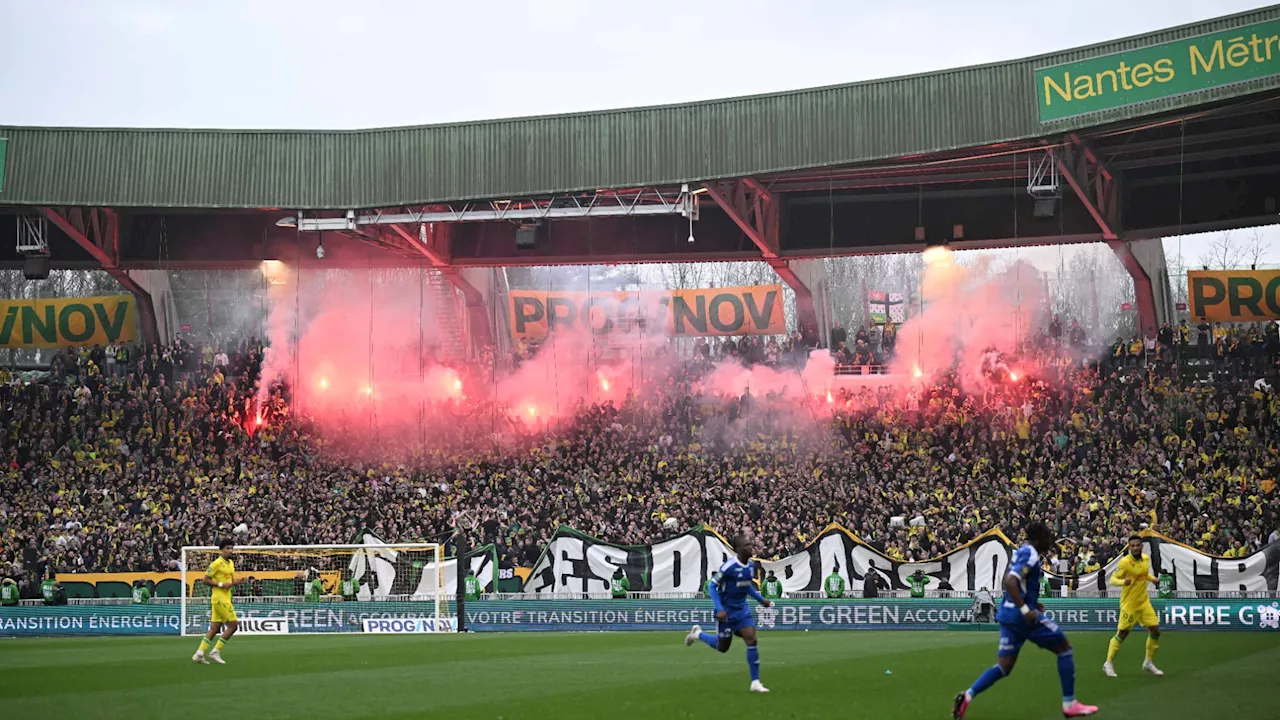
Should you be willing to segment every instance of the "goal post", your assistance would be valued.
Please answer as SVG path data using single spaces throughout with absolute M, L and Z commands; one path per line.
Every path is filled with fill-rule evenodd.
M 379 543 L 373 544 L 236 546 L 231 554 L 236 580 L 250 580 L 231 589 L 240 634 L 356 633 L 364 632 L 389 634 L 454 632 L 457 626 L 449 593 L 457 584 L 456 560 L 443 558 L 443 547 L 437 543 Z M 181 635 L 202 635 L 210 628 L 212 588 L 200 582 L 221 551 L 214 546 L 183 546 L 180 567 L 182 589 L 180 617 Z

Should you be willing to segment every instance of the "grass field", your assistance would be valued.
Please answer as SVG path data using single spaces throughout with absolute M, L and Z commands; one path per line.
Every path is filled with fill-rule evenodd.
M 198 640 L 123 638 L 20 640 L 0 641 L 0 718 L 260 719 L 466 718 L 541 719 L 582 718 L 876 718 L 949 718 L 952 697 L 993 662 L 997 636 L 989 633 L 868 632 L 782 633 L 761 634 L 762 678 L 772 694 L 748 694 L 749 677 L 740 640 L 725 656 L 700 645 L 685 649 L 679 633 L 589 634 L 516 634 L 393 637 L 345 636 L 239 637 L 226 647 L 226 666 L 196 666 L 189 660 Z M 1109 634 L 1075 633 L 1078 697 L 1101 708 L 1100 716 L 1130 720 L 1197 718 L 1244 720 L 1280 717 L 1280 633 L 1166 633 L 1158 659 L 1167 676 L 1158 679 L 1139 672 L 1144 638 L 1134 635 L 1117 661 L 1120 678 L 1106 679 L 1100 670 Z M 1016 673 L 976 700 L 968 716 L 974 720 L 1060 718 L 1058 680 L 1052 655 L 1027 646 Z

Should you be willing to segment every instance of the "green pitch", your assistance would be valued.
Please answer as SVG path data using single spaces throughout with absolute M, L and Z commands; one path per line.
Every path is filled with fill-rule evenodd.
M 0 718 L 125 718 L 129 720 L 323 718 L 481 718 L 519 720 L 579 718 L 863 718 L 884 720 L 949 717 L 953 696 L 993 662 L 997 639 L 994 633 L 864 632 L 761 633 L 762 680 L 773 692 L 767 696 L 748 693 L 749 677 L 740 640 L 725 656 L 700 645 L 685 649 L 680 633 L 586 634 L 509 634 L 450 636 L 312 636 L 235 638 L 223 652 L 228 665 L 196 666 L 190 660 L 198 640 L 121 638 L 0 641 Z M 1158 660 L 1167 675 L 1160 679 L 1140 673 L 1144 637 L 1134 634 L 1117 660 L 1118 679 L 1105 678 L 1100 671 L 1109 634 L 1075 633 L 1079 699 L 1101 707 L 1100 717 L 1145 720 L 1276 718 L 1280 709 L 1280 633 L 1165 633 Z M 1052 655 L 1027 646 L 1016 672 L 974 702 L 969 718 L 1025 720 L 1060 717 L 1058 680 Z

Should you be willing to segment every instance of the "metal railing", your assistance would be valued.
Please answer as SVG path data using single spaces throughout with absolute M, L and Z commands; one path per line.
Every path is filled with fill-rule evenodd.
M 884 364 L 837 364 L 834 371 L 834 375 L 876 375 L 889 374 L 889 366 Z

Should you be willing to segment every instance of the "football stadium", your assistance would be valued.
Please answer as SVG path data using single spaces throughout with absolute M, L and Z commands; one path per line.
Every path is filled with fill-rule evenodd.
M 1280 333 L 1280 265 L 1270 261 L 1280 207 L 1280 5 L 989 65 L 769 94 L 596 112 L 355 131 L 0 127 L 0 613 L 0 716 L 143 719 L 232 713 L 257 718 L 971 718 L 1274 718 L 1280 715 Z

